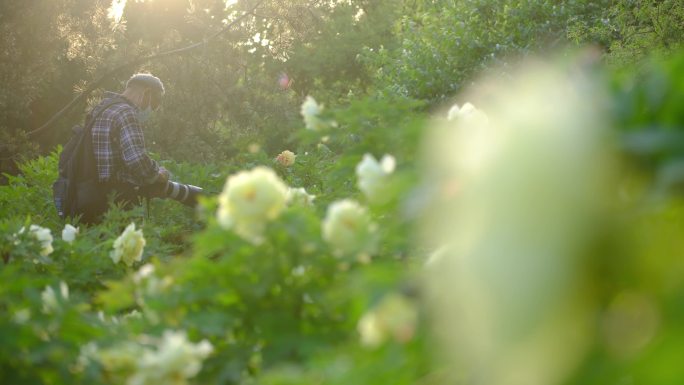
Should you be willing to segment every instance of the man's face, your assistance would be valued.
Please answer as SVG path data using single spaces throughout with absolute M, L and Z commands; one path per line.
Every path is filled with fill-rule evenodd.
M 146 89 L 143 102 L 143 108 L 149 106 L 152 111 L 156 111 L 160 108 L 162 100 L 162 96 L 160 92 L 152 89 Z

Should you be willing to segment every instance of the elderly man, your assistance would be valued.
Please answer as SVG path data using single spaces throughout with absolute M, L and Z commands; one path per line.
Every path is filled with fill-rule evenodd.
M 92 120 L 91 137 L 92 153 L 94 157 L 96 180 L 93 187 L 78 192 L 78 212 L 82 213 L 84 222 L 97 222 L 107 208 L 106 196 L 111 192 L 116 192 L 117 201 L 127 204 L 138 202 L 141 197 L 169 197 L 188 205 L 194 205 L 201 188 L 169 181 L 170 173 L 147 155 L 141 124 L 147 120 L 151 114 L 159 109 L 165 90 L 160 79 L 150 74 L 136 74 L 129 79 L 123 93 L 106 92 L 102 101 L 89 113 Z

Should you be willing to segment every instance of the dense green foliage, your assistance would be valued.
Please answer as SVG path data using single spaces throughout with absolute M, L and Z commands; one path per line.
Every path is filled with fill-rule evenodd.
M 482 383 L 468 356 L 454 359 L 439 324 L 447 311 L 436 307 L 428 291 L 434 276 L 435 244 L 424 240 L 426 212 L 456 200 L 462 186 L 453 183 L 453 170 L 436 168 L 431 159 L 457 150 L 442 146 L 426 147 L 426 134 L 434 125 L 454 129 L 442 108 L 454 99 L 463 100 L 490 86 L 476 75 L 493 68 L 496 81 L 516 76 L 516 61 L 550 51 L 560 53 L 554 65 L 605 92 L 600 108 L 607 118 L 601 149 L 615 156 L 615 186 L 608 187 L 609 204 L 595 213 L 599 225 L 577 265 L 582 274 L 579 292 L 590 298 L 588 339 L 561 383 L 578 384 L 633 383 L 677 383 L 684 378 L 680 363 L 684 338 L 684 240 L 681 236 L 684 138 L 684 54 L 680 51 L 684 10 L 679 1 L 474 1 L 442 0 L 258 1 L 178 0 L 128 1 L 120 20 L 108 15 L 109 1 L 4 1 L 0 7 L 0 71 L 6 84 L 0 92 L 0 142 L 4 183 L 0 188 L 0 384 L 405 384 Z M 162 108 L 145 131 L 148 148 L 176 180 L 204 187 L 209 194 L 195 210 L 161 199 L 128 211 L 112 205 L 103 223 L 89 227 L 57 218 L 50 195 L 60 149 L 68 130 L 105 89 L 118 91 L 134 71 L 150 71 L 162 78 L 168 91 Z M 312 205 L 293 199 L 257 227 L 258 239 L 245 236 L 235 222 L 228 226 L 220 211 L 227 206 L 226 179 L 259 166 L 271 168 L 283 184 L 315 195 Z M 73 96 L 113 68 L 132 59 L 201 41 L 256 5 L 252 14 L 199 49 L 133 66 L 106 77 L 101 88 L 38 137 L 28 135 Z M 112 260 L 130 223 L 142 230 L 145 241 L 140 260 Z M 364 184 L 359 168 L 366 154 L 395 156 L 397 165 L 371 168 L 380 184 Z M 365 217 L 344 217 L 332 231 L 331 208 L 347 198 L 359 203 Z M 323 104 L 315 130 L 301 115 L 307 94 Z M 517 266 L 508 273 L 524 282 L 538 271 L 535 266 Z M 505 231 L 506 225 L 483 222 L 471 223 L 477 231 Z M 80 227 L 73 241 L 61 236 L 66 223 Z M 514 222 L 521 227 L 538 202 L 531 202 Z M 293 164 L 285 164 L 277 154 L 287 149 L 297 154 Z M 263 176 L 250 187 L 278 190 Z M 48 253 L 44 231 L 31 225 L 50 229 L 53 239 Z M 526 318 L 510 321 L 524 331 L 538 326 L 525 324 Z M 513 300 L 502 312 L 520 304 Z

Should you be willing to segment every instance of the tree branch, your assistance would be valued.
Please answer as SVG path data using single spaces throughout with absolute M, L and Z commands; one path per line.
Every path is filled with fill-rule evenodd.
M 100 86 L 105 80 L 129 67 L 153 60 L 183 53 L 203 46 L 207 44 L 212 40 L 229 30 L 229 29 L 247 16 L 253 13 L 265 0 L 260 0 L 248 11 L 247 11 L 215 33 L 199 42 L 183 47 L 159 53 L 137 58 L 118 66 L 113 69 L 108 71 L 90 85 L 70 102 L 55 114 L 45 123 L 41 126 L 29 132 L 28 135 L 33 137 L 43 132 L 67 112 L 75 105 L 84 100 L 89 94 Z

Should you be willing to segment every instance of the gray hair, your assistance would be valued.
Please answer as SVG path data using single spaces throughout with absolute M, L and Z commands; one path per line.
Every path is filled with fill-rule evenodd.
M 126 84 L 126 88 L 132 88 L 130 87 L 140 86 L 157 90 L 163 95 L 165 91 L 162 81 L 159 78 L 147 73 L 140 73 L 134 75 L 128 80 Z

